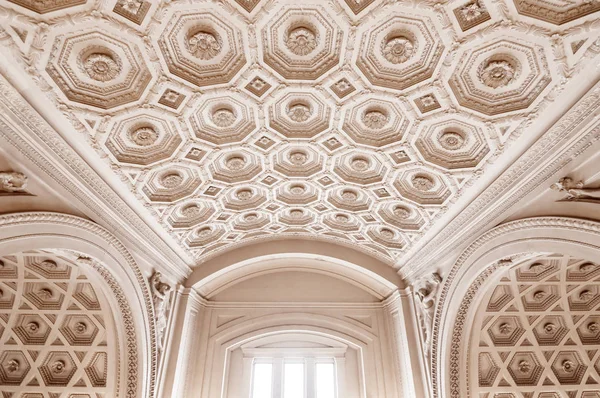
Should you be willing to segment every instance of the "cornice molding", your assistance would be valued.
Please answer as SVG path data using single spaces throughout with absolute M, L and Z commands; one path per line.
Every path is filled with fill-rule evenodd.
M 491 226 L 501 221 L 519 201 L 550 180 L 554 182 L 554 177 L 561 169 L 586 152 L 595 142 L 600 141 L 600 124 L 597 117 L 600 112 L 600 82 L 598 82 L 561 119 L 540 138 L 515 162 L 505 171 L 436 235 L 411 256 L 406 255 L 397 266 L 401 267 L 409 262 L 411 267 L 403 267 L 399 273 L 407 280 L 417 280 L 427 272 L 430 264 L 435 264 L 437 259 L 441 258 L 442 253 L 452 252 L 452 248 L 459 248 L 472 240 Z
M 458 284 L 464 283 L 461 278 L 465 271 L 464 267 L 467 262 L 471 264 L 485 255 L 479 251 L 492 241 L 499 240 L 516 232 L 557 229 L 572 232 L 581 232 L 600 236 L 600 222 L 564 217 L 536 217 L 506 223 L 490 230 L 477 239 L 466 249 L 462 253 L 446 277 L 437 301 L 433 329 L 433 341 L 431 357 L 431 373 L 434 398 L 443 397 L 460 398 L 460 354 L 465 332 L 465 322 L 472 302 L 478 290 L 492 274 L 500 268 L 515 264 L 510 262 L 494 261 L 480 272 L 471 284 L 463 297 L 455 298 L 453 293 Z M 442 350 L 444 337 L 448 337 L 448 333 L 444 326 L 450 318 L 456 316 L 452 328 L 452 337 L 449 344 L 450 360 L 448 365 Z M 600 246 L 558 237 L 547 237 L 546 241 L 558 242 L 589 247 L 600 251 Z M 457 312 L 448 310 L 452 303 L 456 303 L 456 299 L 460 299 L 460 306 Z M 448 375 L 450 390 L 448 394 L 444 391 L 444 374 Z M 525 241 L 532 243 L 537 239 L 531 236 L 524 239 L 516 239 L 511 242 Z M 498 245 L 489 250 L 498 249 Z M 477 258 L 472 257 L 477 254 Z
M 136 248 L 140 255 L 145 255 L 152 264 L 167 271 L 181 280 L 188 276 L 191 270 L 184 260 L 156 233 L 148 225 L 99 175 L 63 138 L 19 92 L 9 81 L 7 76 L 1 75 L 7 71 L 2 70 L 0 74 L 0 114 L 0 137 L 33 163 L 69 193 L 92 219 L 96 220 L 125 238 L 128 244 Z

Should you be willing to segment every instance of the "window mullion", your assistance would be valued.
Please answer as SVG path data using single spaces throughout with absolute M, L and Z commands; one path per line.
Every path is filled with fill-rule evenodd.
M 306 393 L 305 398 L 316 398 L 316 389 L 315 366 L 315 359 L 310 357 L 305 359 L 305 375 L 306 373 L 305 382 L 305 389 Z
M 283 381 L 284 383 L 283 374 L 283 368 L 284 358 L 273 358 L 273 398 L 283 398 Z

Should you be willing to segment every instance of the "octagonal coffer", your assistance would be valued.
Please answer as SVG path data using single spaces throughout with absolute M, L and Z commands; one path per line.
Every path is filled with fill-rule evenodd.
M 139 100 L 151 80 L 152 76 L 138 47 L 135 43 L 123 40 L 118 36 L 96 28 L 92 31 L 74 32 L 56 38 L 55 42 L 46 67 L 47 72 L 68 100 L 81 104 L 103 109 L 110 109 Z
M 356 143 L 378 147 L 400 142 L 410 126 L 410 121 L 396 104 L 387 100 L 371 98 L 362 102 L 357 105 L 348 106 L 342 128 L 344 132 L 350 136 Z
M 189 119 L 192 130 L 197 137 L 216 145 L 221 145 L 239 142 L 252 133 L 256 128 L 256 111 L 250 103 L 240 98 L 229 96 L 221 96 L 204 101 L 193 113 Z
M 422 155 L 424 159 L 434 164 L 447 169 L 473 168 L 479 165 L 490 150 L 485 138 L 485 134 L 482 127 L 475 124 L 466 122 L 456 118 L 450 118 L 452 119 L 440 120 L 425 127 L 417 139 L 415 145 Z
M 175 13 L 166 26 L 158 42 L 162 56 L 170 73 L 199 87 L 227 83 L 243 68 L 246 63 L 242 32 L 225 17 L 215 11 L 207 11 L 194 13 L 184 12 Z
M 270 18 L 266 26 L 262 29 L 264 62 L 285 79 L 304 80 L 313 80 L 317 79 L 339 64 L 343 37 L 343 30 L 332 16 L 321 5 L 305 4 L 301 7 L 293 6 L 285 6 L 277 13 Z
M 287 138 L 312 138 L 330 128 L 331 111 L 330 107 L 325 100 L 312 93 L 288 92 L 276 100 L 269 108 L 269 126 Z
M 399 90 L 403 90 L 420 83 L 432 77 L 444 51 L 445 47 L 436 29 L 436 25 L 430 18 L 420 15 L 412 14 L 410 10 L 401 10 L 399 9 L 390 14 L 389 12 L 380 22 L 363 34 L 356 62 L 357 66 L 373 85 Z
M 170 158 L 182 142 L 176 123 L 167 116 L 142 113 L 125 119 L 115 124 L 105 143 L 107 149 L 111 152 L 118 162 L 143 166 L 151 164 Z
M 487 42 L 463 55 L 448 82 L 459 104 L 464 107 L 491 116 L 526 109 L 531 105 L 550 83 L 552 79 L 546 60 L 545 52 L 542 46 L 514 38 L 500 38 Z

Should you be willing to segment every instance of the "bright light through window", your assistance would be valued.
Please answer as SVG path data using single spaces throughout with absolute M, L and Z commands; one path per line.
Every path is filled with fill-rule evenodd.
M 286 363 L 284 366 L 284 398 L 304 398 L 304 363 Z
M 252 398 L 272 398 L 272 364 L 268 363 L 255 363 L 254 366 L 253 382 L 252 393 Z
M 316 375 L 316 398 L 335 398 L 335 372 L 333 363 L 317 363 L 315 371 Z

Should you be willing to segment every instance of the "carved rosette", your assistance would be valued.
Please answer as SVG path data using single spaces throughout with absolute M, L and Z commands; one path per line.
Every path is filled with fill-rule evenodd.
M 363 190 L 344 186 L 340 188 L 330 191 L 327 197 L 327 201 L 340 210 L 344 210 L 352 212 L 365 211 L 369 209 L 372 203 L 372 201 L 367 194 Z
M 480 163 L 490 151 L 489 145 L 487 144 L 484 131 L 482 126 L 453 117 L 454 118 L 444 118 L 433 123 L 426 125 L 416 140 L 415 145 L 425 160 L 444 168 L 449 169 L 472 168 L 478 166 Z
M 68 100 L 81 104 L 103 109 L 110 109 L 139 100 L 151 80 L 152 76 L 138 47 L 135 43 L 121 40 L 117 34 L 109 33 L 97 28 L 92 31 L 88 30 L 70 33 L 56 38 L 46 67 L 46 71 Z
M 164 60 L 168 68 L 168 72 L 175 76 L 200 87 L 211 85 L 227 83 L 246 65 L 246 59 L 243 43 L 243 35 L 228 19 L 216 11 L 205 11 L 207 12 L 189 13 L 183 12 L 174 14 L 166 26 L 158 42 Z
M 180 204 L 173 208 L 166 221 L 174 228 L 191 228 L 205 222 L 215 213 L 215 209 L 213 205 L 207 202 L 196 200 L 192 200 Z
M 285 210 L 281 211 L 278 217 L 278 221 L 284 224 L 291 226 L 302 226 L 307 225 L 313 222 L 315 218 L 313 214 L 305 209 L 301 208 L 292 208 Z
M 264 59 L 264 63 L 286 79 L 307 80 L 315 80 L 339 64 L 343 32 L 336 22 L 336 18 L 332 17 L 322 6 L 305 4 L 301 7 L 285 6 L 269 20 L 267 25 L 262 30 Z
M 450 197 L 452 193 L 448 187 L 443 177 L 432 170 L 421 168 L 408 170 L 401 173 L 394 182 L 394 186 L 400 194 L 403 197 L 421 205 L 441 205 Z
M 239 231 L 248 231 L 260 229 L 271 223 L 270 215 L 264 213 L 255 211 L 245 213 L 241 214 L 234 220 L 233 229 Z
M 395 143 L 400 142 L 410 127 L 410 121 L 399 108 L 398 106 L 389 101 L 372 98 L 357 104 L 347 105 L 345 117 L 342 129 L 347 134 L 357 143 L 379 147 Z
M 326 215 L 323 220 L 323 223 L 332 229 L 344 232 L 355 232 L 359 230 L 361 225 L 360 221 L 354 216 L 348 213 L 342 212 L 334 212 Z
M 320 154 L 313 148 L 306 145 L 300 146 L 290 146 L 274 155 L 273 156 L 273 169 L 288 177 L 309 177 L 321 171 L 325 161 L 324 156 Z
M 230 210 L 240 211 L 256 209 L 267 201 L 267 193 L 264 189 L 256 187 L 243 185 L 237 187 L 231 188 L 223 198 L 223 207 Z
M 175 121 L 166 115 L 152 114 L 145 112 L 137 115 L 128 117 L 116 123 L 112 129 L 105 143 L 106 147 L 113 155 L 118 162 L 127 164 L 140 165 L 149 165 L 170 158 L 181 144 L 182 140 Z
M 441 58 L 445 48 L 434 22 L 427 17 L 414 14 L 410 11 L 401 11 L 397 10 L 390 18 L 389 14 L 374 27 L 365 32 L 361 41 L 356 65 L 370 82 L 375 85 L 398 90 L 402 90 L 423 82 L 431 78 Z
M 189 119 L 193 131 L 197 137 L 217 145 L 227 144 L 241 141 L 256 130 L 256 108 L 248 102 L 238 97 L 228 96 L 224 96 L 202 101 L 200 107 L 192 113 Z
M 418 207 L 407 202 L 394 201 L 393 203 L 384 204 L 380 206 L 378 213 L 384 221 L 402 230 L 414 231 L 419 230 L 426 224 L 426 221 L 422 214 L 422 210 Z
M 275 197 L 279 201 L 286 205 L 305 205 L 313 202 L 317 200 L 319 196 L 317 190 L 313 185 L 306 182 L 291 182 L 277 189 Z
M 226 231 L 222 225 L 211 223 L 211 225 L 203 226 L 197 228 L 192 231 L 186 236 L 185 241 L 188 247 L 193 248 L 197 248 L 204 247 L 210 244 L 217 242 L 224 235 Z
M 386 166 L 372 153 L 362 153 L 357 152 L 345 154 L 336 160 L 334 168 L 334 172 L 345 181 L 356 184 L 365 185 L 381 182 L 388 170 Z
M 174 202 L 191 195 L 201 185 L 201 181 L 195 170 L 181 166 L 167 166 L 150 174 L 150 175 L 143 187 L 142 191 L 151 202 Z
M 262 164 L 256 155 L 246 150 L 240 150 L 221 154 L 209 167 L 214 179 L 220 181 L 227 183 L 233 183 L 250 181 L 255 177 L 262 172 Z
M 367 234 L 373 241 L 386 247 L 392 249 L 402 249 L 406 244 L 405 238 L 398 232 L 386 226 L 381 226 L 377 227 L 372 227 L 368 229 Z
M 330 128 L 331 111 L 330 107 L 325 100 L 315 94 L 307 93 L 290 92 L 277 99 L 269 108 L 269 127 L 288 138 L 311 138 Z
M 490 116 L 526 109 L 532 104 L 550 83 L 552 79 L 542 47 L 538 45 L 515 39 L 500 38 L 480 46 L 460 57 L 460 61 L 450 78 L 449 83 L 460 105 Z

